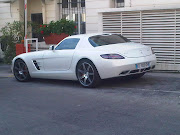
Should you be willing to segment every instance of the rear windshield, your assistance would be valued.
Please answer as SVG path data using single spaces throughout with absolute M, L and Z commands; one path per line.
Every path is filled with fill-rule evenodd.
M 124 43 L 129 42 L 131 41 L 121 35 L 115 34 L 111 35 L 107 34 L 109 35 L 98 35 L 90 37 L 89 36 L 89 41 L 91 45 L 95 47 L 100 46 L 108 45 L 113 44 Z

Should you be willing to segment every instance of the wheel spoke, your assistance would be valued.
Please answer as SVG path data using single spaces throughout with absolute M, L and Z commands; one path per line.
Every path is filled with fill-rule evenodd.
M 87 69 L 88 73 L 91 67 L 89 64 Z
M 84 78 L 84 83 L 86 86 L 87 82 L 87 78 Z
M 82 73 L 83 75 L 84 73 L 84 71 L 79 69 L 78 68 L 78 72 Z
M 21 65 L 20 62 L 18 63 L 19 69 L 21 69 Z
M 88 76 L 88 80 L 91 84 L 92 82 L 92 81 Z
M 82 64 L 84 72 L 86 71 L 85 63 Z
M 27 77 L 23 74 L 21 74 L 24 79 Z
M 17 77 L 21 78 L 21 76 L 18 72 L 17 75 Z
M 19 75 L 19 73 L 18 72 L 14 72 L 15 75 Z
M 26 69 L 25 64 L 23 64 L 22 68 L 24 71 L 25 67 Z
M 89 75 L 94 75 L 94 73 L 89 73 Z
M 18 71 L 19 71 L 19 68 L 15 66 L 14 69 Z
M 28 71 L 26 69 L 21 71 L 24 73 L 27 73 Z

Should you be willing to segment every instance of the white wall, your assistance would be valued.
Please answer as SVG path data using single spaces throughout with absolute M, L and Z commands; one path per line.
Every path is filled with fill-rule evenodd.
M 55 5 L 56 0 L 52 1 L 47 1 L 45 6 L 46 10 L 45 12 L 46 16 L 46 23 L 48 23 L 53 20 L 56 20 L 56 13 L 55 8 L 56 10 Z M 56 4 L 57 4 L 57 3 L 56 2 Z
M 0 29 L 5 26 L 7 22 L 13 22 L 14 20 L 18 20 L 20 19 L 19 8 L 19 1 L 17 1 L 15 2 L 10 5 L 10 3 L 0 3 Z M 1 32 L 0 35 L 2 34 Z
M 57 10 L 58 6 L 57 3 L 59 2 L 56 0 L 46 0 L 46 2 L 44 6 L 41 1 L 42 0 L 28 0 L 28 19 L 30 22 L 31 18 L 31 14 L 34 13 L 43 13 L 43 19 L 44 23 L 48 23 L 53 20 L 58 20 L 58 12 L 57 14 L 58 8 Z M 19 21 L 24 21 L 24 0 L 18 0 L 13 3 L 0 3 L 0 29 L 5 26 L 6 23 L 9 22 L 13 22 L 14 20 Z M 1 36 L 1 32 L 0 34 Z
M 111 0 L 86 0 L 86 33 L 94 33 L 98 32 L 98 22 L 100 21 L 98 15 L 98 11 L 96 10 L 106 8 L 110 8 L 111 4 L 111 2 L 110 2 Z
M 132 7 L 147 6 L 157 6 L 170 5 L 168 6 L 172 5 L 175 5 L 180 4 L 180 0 L 125 0 L 125 6 L 128 7 Z
M 51 0 L 46 0 L 45 3 L 42 3 L 41 0 L 32 0 L 28 2 L 28 18 L 29 22 L 31 20 L 30 18 L 31 14 L 36 13 L 43 13 L 43 23 L 48 23 L 53 20 L 56 20 L 56 13 L 55 9 L 56 10 L 55 6 L 56 0 L 50 1 Z
M 98 10 L 101 9 L 101 10 L 105 9 L 106 10 L 108 8 L 112 8 L 114 3 L 114 0 L 86 0 L 86 32 L 89 33 L 93 33 L 100 32 L 102 31 L 100 27 L 98 26 L 101 26 L 101 14 L 98 14 Z M 167 6 L 171 6 L 180 5 L 180 0 L 125 0 L 125 8 L 128 7 L 138 8 L 139 7 L 152 7 Z

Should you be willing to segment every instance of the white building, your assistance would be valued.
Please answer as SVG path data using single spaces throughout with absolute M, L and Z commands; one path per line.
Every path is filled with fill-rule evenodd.
M 80 33 L 87 33 L 106 32 L 119 33 L 127 37 L 135 42 L 142 43 L 146 45 L 151 46 L 155 52 L 157 56 L 158 62 L 156 69 L 163 70 L 180 70 L 180 1 L 178 0 L 115 0 L 28 0 L 28 21 L 34 21 L 39 22 L 48 23 L 52 20 L 58 20 L 62 18 L 72 19 L 78 23 L 79 21 L 79 28 Z M 0 27 L 4 26 L 5 22 L 9 22 L 15 20 L 23 20 L 23 0 L 0 0 L 1 1 L 13 1 L 10 3 L 4 3 L 0 4 Z

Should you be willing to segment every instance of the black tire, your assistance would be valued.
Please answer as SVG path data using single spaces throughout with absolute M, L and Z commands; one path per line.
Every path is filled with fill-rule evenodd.
M 129 79 L 137 79 L 142 77 L 143 75 L 144 77 L 145 71 L 144 73 L 136 74 L 128 76 Z
M 78 64 L 76 70 L 76 72 L 77 78 L 81 85 L 86 88 L 92 88 L 96 87 L 100 84 L 101 80 L 101 79 L 97 70 L 94 64 L 89 60 L 81 60 Z
M 21 82 L 26 82 L 30 80 L 31 79 L 28 68 L 26 64 L 23 60 L 19 59 L 15 61 L 13 69 L 13 72 L 16 79 Z

